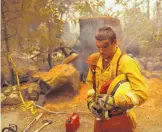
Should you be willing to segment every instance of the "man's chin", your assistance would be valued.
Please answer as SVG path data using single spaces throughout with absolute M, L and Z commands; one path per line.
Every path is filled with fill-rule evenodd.
M 107 56 L 103 55 L 101 55 L 102 59 L 104 59 L 109 58 Z
M 103 60 L 109 60 L 113 57 L 106 56 L 101 56 Z

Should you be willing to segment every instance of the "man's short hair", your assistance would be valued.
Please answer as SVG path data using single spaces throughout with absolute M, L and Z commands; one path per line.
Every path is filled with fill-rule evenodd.
M 112 28 L 107 26 L 103 26 L 105 27 L 102 27 L 97 31 L 95 35 L 95 39 L 99 41 L 105 40 L 109 40 L 111 43 L 112 44 L 116 39 L 116 34 Z

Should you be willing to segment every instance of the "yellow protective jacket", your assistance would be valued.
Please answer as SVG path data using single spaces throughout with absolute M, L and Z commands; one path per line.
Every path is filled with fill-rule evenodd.
M 141 74 L 139 66 L 136 61 L 129 56 L 125 54 L 121 57 L 121 58 L 119 62 L 118 73 L 119 74 L 117 75 L 125 73 L 130 84 L 131 88 L 126 94 L 114 99 L 115 100 L 115 105 L 119 106 L 120 107 L 124 107 L 126 108 L 132 106 L 136 106 L 142 104 L 148 97 L 147 87 L 146 87 L 143 76 Z M 97 56 L 98 56 L 96 71 L 96 86 L 97 86 L 96 90 L 96 94 L 98 94 L 101 87 L 107 80 L 111 80 L 115 78 L 116 77 L 116 73 L 117 61 L 119 58 L 121 54 L 121 51 L 118 47 L 114 55 L 106 70 L 103 70 L 102 63 L 102 59 L 99 55 L 99 53 L 95 53 L 92 55 Z M 87 100 L 88 102 L 93 100 L 94 98 L 95 92 L 93 88 L 93 84 L 91 68 L 89 70 L 86 82 L 88 86 L 88 96 Z M 127 113 L 128 117 L 132 123 L 134 129 L 136 126 L 136 119 L 135 115 L 133 108 L 127 111 Z

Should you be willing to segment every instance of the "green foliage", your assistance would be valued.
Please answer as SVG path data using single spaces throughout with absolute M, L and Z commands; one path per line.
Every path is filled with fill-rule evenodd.
M 90 17 L 103 15 L 107 14 L 108 15 L 112 15 L 117 17 L 123 15 L 122 22 L 123 20 L 124 29 L 123 27 L 124 34 L 130 43 L 134 41 L 138 41 L 143 48 L 145 53 L 147 53 L 147 50 L 152 48 L 150 45 L 153 41 L 157 47 L 161 47 L 162 37 L 162 30 L 159 30 L 152 21 L 147 18 L 145 14 L 141 12 L 139 8 L 128 9 L 126 0 L 117 1 L 116 4 L 121 5 L 125 7 L 125 11 L 117 11 L 116 13 L 112 13 L 112 9 L 107 12 L 103 13 L 103 8 L 105 4 L 105 0 L 58 0 L 24 0 L 20 1 L 10 0 L 2 0 L 5 1 L 4 11 L 6 11 L 6 20 L 11 20 L 7 22 L 8 35 L 11 35 L 17 31 L 16 35 L 10 38 L 9 39 L 9 43 L 12 50 L 18 47 L 24 52 L 28 54 L 33 54 L 34 51 L 40 50 L 40 56 L 46 52 L 52 51 L 54 49 L 59 46 L 63 46 L 63 42 L 59 39 L 63 32 L 64 21 L 73 22 L 75 25 L 78 24 L 78 18 L 86 16 L 86 17 Z M 4 24 L 2 21 L 2 29 L 4 28 Z M 2 31 L 2 39 L 4 35 Z M 12 19 L 14 17 L 18 18 Z M 5 48 L 2 46 L 3 50 Z
M 136 35 L 134 34 L 137 34 L 146 29 L 149 27 L 149 30 L 147 30 L 148 35 L 152 32 L 153 24 L 140 10 L 141 9 L 135 8 L 131 9 L 127 9 L 124 14 L 123 17 L 124 26 L 124 30 L 126 34 L 130 34 L 129 35 L 128 37 L 132 38 L 132 37 Z M 143 35 L 140 36 L 141 38 L 146 36 Z
M 100 9 L 100 8 L 104 7 L 105 1 L 101 0 L 102 1 L 95 0 L 91 1 L 93 0 L 88 1 L 84 0 L 80 0 L 76 2 L 73 6 L 74 10 L 80 14 L 80 16 L 89 16 L 91 17 L 96 15 L 101 14 Z
M 132 43 L 138 42 L 140 44 L 141 54 L 147 56 L 147 55 L 156 56 L 155 51 L 158 48 L 162 47 L 161 42 L 162 44 L 162 26 L 161 29 L 157 27 L 157 25 L 155 22 L 155 20 L 153 21 L 147 18 L 145 13 L 142 13 L 140 9 L 138 8 L 131 8 L 133 9 L 129 9 L 125 10 L 124 14 L 123 15 L 123 19 L 122 19 L 124 24 L 122 25 L 124 25 L 123 32 L 124 30 L 124 35 L 128 42 L 129 42 L 128 45 Z
M 125 38 L 126 38 L 129 43 L 128 44 L 128 45 L 132 43 L 136 42 L 140 43 L 142 51 L 140 51 L 145 53 L 146 55 L 149 47 L 150 48 L 149 46 L 152 36 L 154 33 L 154 27 L 153 22 L 149 19 L 147 18 L 145 14 L 141 12 L 139 8 L 131 8 L 133 9 L 128 9 L 124 12 L 123 17 L 123 23 L 124 27 L 123 29 Z
M 31 49 L 35 50 L 32 48 L 28 48 L 28 46 L 35 45 L 35 47 L 47 47 L 45 48 L 57 47 L 58 44 L 60 44 L 59 36 L 62 34 L 62 27 L 64 23 L 62 19 L 63 19 L 63 16 L 66 12 L 66 15 L 70 14 L 71 16 L 72 17 L 67 17 L 67 19 L 72 19 L 73 23 L 78 23 L 78 18 L 76 19 L 75 15 L 72 14 L 75 14 L 70 12 L 72 11 L 68 9 L 72 7 L 75 10 L 72 12 L 78 12 L 76 13 L 80 16 L 93 16 L 99 14 L 99 9 L 104 6 L 104 0 L 98 1 L 99 0 L 91 1 L 93 0 L 88 1 L 84 0 L 78 0 L 74 2 L 70 1 L 63 0 L 59 1 L 53 0 L 42 0 L 44 1 L 36 0 L 25 0 L 13 3 L 13 1 L 6 0 L 6 5 L 5 10 L 11 9 L 12 11 L 16 10 L 17 14 L 19 15 L 18 19 L 14 20 L 11 21 L 11 26 L 13 23 L 13 27 L 8 27 L 9 32 L 14 32 L 15 28 L 11 28 L 16 26 L 17 34 L 15 37 L 9 39 L 13 42 L 18 45 L 22 48 L 29 49 L 29 53 L 31 53 L 30 51 Z M 15 13 L 10 12 L 6 15 L 9 16 L 14 16 Z
M 42 1 L 38 0 L 31 0 L 33 1 L 24 0 L 23 5 L 24 6 L 23 11 L 23 20 L 26 26 L 26 31 L 27 33 L 26 38 L 27 36 L 27 41 L 24 42 L 26 43 L 30 43 L 30 45 L 34 45 L 37 46 L 37 49 L 50 49 L 56 47 L 58 40 L 57 35 L 58 37 L 60 33 L 61 35 L 62 30 L 62 26 L 63 24 L 62 20 L 59 19 L 59 15 L 57 6 L 55 0 L 46 0 Z M 30 49 L 32 48 L 27 48 Z M 32 49 L 34 50 L 33 47 Z

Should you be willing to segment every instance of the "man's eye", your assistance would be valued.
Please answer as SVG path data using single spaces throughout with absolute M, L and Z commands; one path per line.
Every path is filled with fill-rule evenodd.
M 104 45 L 103 48 L 105 48 L 109 47 L 109 45 Z
M 107 46 L 103 46 L 103 48 L 107 48 L 109 46 L 105 45 Z

